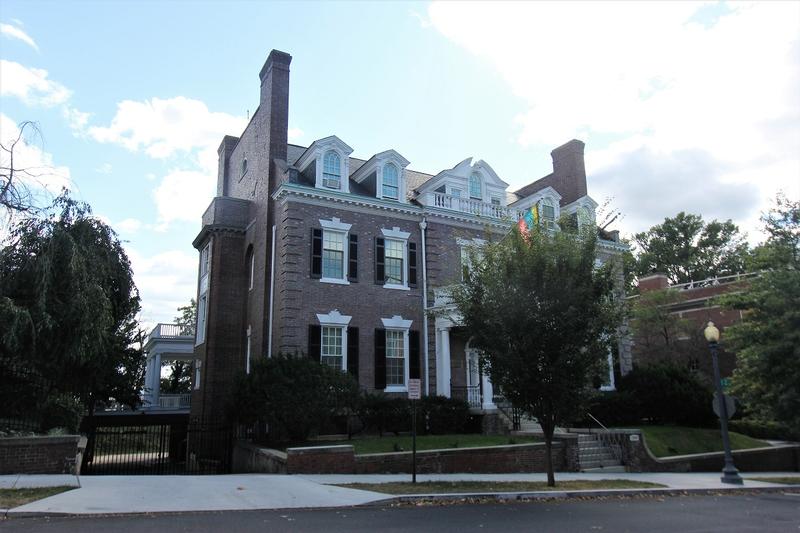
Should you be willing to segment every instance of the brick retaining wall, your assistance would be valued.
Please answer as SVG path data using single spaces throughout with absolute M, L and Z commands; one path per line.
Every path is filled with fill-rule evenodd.
M 49 436 L 0 438 L 0 474 L 59 474 L 70 473 L 76 462 L 80 437 L 76 434 L 66 436 Z M 78 466 L 81 461 L 77 460 Z

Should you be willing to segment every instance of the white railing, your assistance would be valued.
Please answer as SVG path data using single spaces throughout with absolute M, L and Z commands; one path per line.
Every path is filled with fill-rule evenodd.
M 148 336 L 148 339 L 165 338 L 173 338 L 189 337 L 194 338 L 194 327 L 191 325 L 184 325 L 160 323 L 156 325 Z
M 159 396 L 159 408 L 170 409 L 178 409 L 189 408 L 191 405 L 191 393 L 183 393 L 181 394 L 164 394 Z
M 459 197 L 441 193 L 432 193 L 432 201 L 430 205 L 435 207 L 453 210 L 474 215 L 494 218 L 499 219 L 518 220 L 519 214 L 517 210 L 473 199 Z
M 748 273 L 744 273 L 712 278 L 675 285 L 670 286 L 671 289 L 682 290 L 686 290 L 709 287 L 736 282 L 760 276 L 762 272 L 752 272 Z

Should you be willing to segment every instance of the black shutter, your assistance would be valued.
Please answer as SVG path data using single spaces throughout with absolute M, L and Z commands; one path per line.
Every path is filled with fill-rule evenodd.
M 349 250 L 348 281 L 353 282 L 358 282 L 358 240 L 357 235 L 351 234 L 349 236 Z
M 374 373 L 375 389 L 382 390 L 386 388 L 386 329 L 375 329 L 374 344 L 375 348 L 374 355 Z
M 321 326 L 312 324 L 309 324 L 308 329 L 308 358 L 319 362 L 321 359 Z
M 375 265 L 376 265 L 375 272 L 375 284 L 385 284 L 385 240 L 382 238 L 376 238 Z
M 409 333 L 409 379 L 420 379 L 420 336 L 419 331 L 411 330 Z
M 311 229 L 311 272 L 310 274 L 311 278 L 321 278 L 322 274 L 322 259 L 323 237 L 323 233 L 321 229 Z
M 355 327 L 347 327 L 347 371 L 358 380 L 359 360 L 359 329 Z
M 408 276 L 408 283 L 410 287 L 416 287 L 417 283 L 417 254 L 416 243 L 410 242 L 408 244 L 409 269 Z

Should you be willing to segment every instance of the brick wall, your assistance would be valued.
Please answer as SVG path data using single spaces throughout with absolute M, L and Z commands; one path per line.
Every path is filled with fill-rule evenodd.
M 0 474 L 59 474 L 70 473 L 72 467 L 75 463 L 78 451 L 78 444 L 80 437 L 76 435 L 52 437 L 48 436 L 36 437 L 0 438 Z
M 417 456 L 417 473 L 500 473 L 545 472 L 545 443 L 515 445 L 473 448 L 418 451 Z M 354 455 L 352 445 L 331 446 L 287 449 L 287 473 L 326 474 L 330 473 L 355 474 L 410 473 L 412 466 L 412 452 L 402 452 Z M 553 443 L 552 456 L 555 471 L 576 471 L 577 465 L 573 458 L 577 453 L 577 447 L 570 440 L 560 440 Z

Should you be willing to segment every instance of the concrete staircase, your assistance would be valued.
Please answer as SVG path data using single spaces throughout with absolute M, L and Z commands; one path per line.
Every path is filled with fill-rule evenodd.
M 625 472 L 625 467 L 615 456 L 613 450 L 603 444 L 596 435 L 588 434 L 578 434 L 579 465 L 582 472 Z

